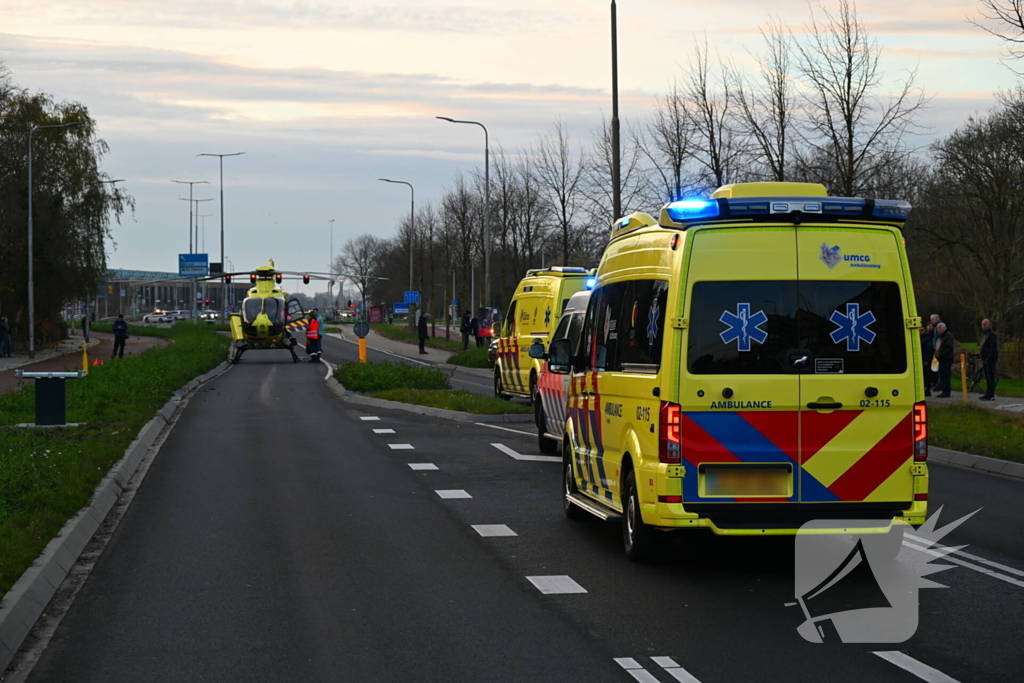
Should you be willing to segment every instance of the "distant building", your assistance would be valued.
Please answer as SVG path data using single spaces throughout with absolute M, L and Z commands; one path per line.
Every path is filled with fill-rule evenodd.
M 120 311 L 126 314 L 142 314 L 158 310 L 188 310 L 191 297 L 192 283 L 189 279 L 179 277 L 177 273 L 170 272 L 112 269 L 107 272 L 92 305 L 98 318 L 115 317 Z M 251 285 L 247 277 L 241 282 L 237 278 L 227 287 L 227 300 L 221 281 L 196 282 L 196 309 L 224 310 L 240 303 Z

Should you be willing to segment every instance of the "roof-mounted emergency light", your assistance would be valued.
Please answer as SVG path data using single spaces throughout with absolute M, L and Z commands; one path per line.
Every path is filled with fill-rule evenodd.
M 683 200 L 669 203 L 665 206 L 665 210 L 670 218 L 675 222 L 683 222 L 704 219 L 715 218 L 720 215 L 720 209 L 718 200 Z

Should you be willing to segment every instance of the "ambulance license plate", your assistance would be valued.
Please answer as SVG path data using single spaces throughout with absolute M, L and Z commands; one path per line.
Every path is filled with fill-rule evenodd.
M 792 466 L 787 464 L 758 464 L 754 465 L 740 464 L 724 464 L 720 465 L 701 465 L 699 469 L 701 497 L 727 497 L 731 498 L 750 497 L 791 497 L 793 485 Z

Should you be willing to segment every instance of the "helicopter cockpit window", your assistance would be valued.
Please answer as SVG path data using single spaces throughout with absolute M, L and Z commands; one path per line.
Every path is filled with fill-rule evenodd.
M 258 297 L 249 297 L 244 300 L 243 305 L 243 320 L 249 324 L 253 324 L 263 308 L 263 304 L 264 300 Z
M 264 312 L 267 316 L 272 324 L 284 324 L 285 303 L 283 299 L 277 298 L 268 298 L 264 300 Z

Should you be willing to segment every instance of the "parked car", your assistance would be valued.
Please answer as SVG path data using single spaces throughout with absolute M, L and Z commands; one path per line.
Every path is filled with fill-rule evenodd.
M 171 322 L 175 319 L 169 316 L 169 312 L 163 311 L 155 311 L 143 316 L 143 323 L 162 323 Z

